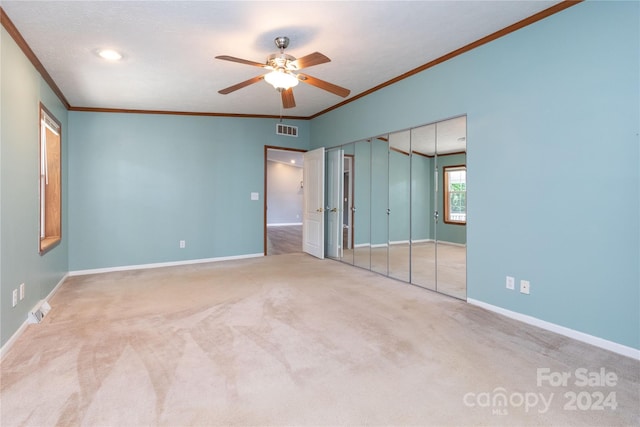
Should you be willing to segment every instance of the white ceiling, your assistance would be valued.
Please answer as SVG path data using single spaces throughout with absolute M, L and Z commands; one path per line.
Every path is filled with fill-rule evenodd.
M 265 82 L 260 82 L 226 95 L 217 94 L 219 90 L 263 73 L 256 67 L 213 59 L 218 55 L 228 55 L 263 63 L 268 55 L 277 51 L 273 41 L 276 36 L 288 36 L 291 41 L 286 53 L 298 57 L 317 51 L 331 58 L 331 62 L 304 69 L 312 76 L 350 89 L 352 97 L 558 3 L 554 1 L 299 1 L 282 2 L 261 1 L 28 1 L 2 0 L 2 7 L 62 92 L 72 107 L 129 109 L 232 114 L 281 115 L 281 101 L 278 93 Z M 283 111 L 283 115 L 308 117 L 342 102 L 342 98 L 302 82 L 294 90 L 297 106 Z M 115 48 L 124 54 L 123 60 L 109 64 L 94 53 L 100 48 Z
M 405 153 L 415 152 L 430 156 L 437 154 L 461 153 L 466 151 L 466 115 L 407 130 L 389 134 L 389 146 Z
M 267 149 L 267 160 L 270 161 L 286 164 L 295 167 L 303 168 L 303 153 L 298 151 L 285 150 L 271 149 Z

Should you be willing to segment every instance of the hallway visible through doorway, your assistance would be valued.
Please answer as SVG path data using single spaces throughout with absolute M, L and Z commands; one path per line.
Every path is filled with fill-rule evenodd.
M 267 255 L 276 255 L 302 252 L 302 225 L 287 225 L 283 226 L 267 226 Z
M 264 255 L 276 255 L 302 252 L 302 200 L 304 187 L 302 169 L 304 161 L 303 156 L 304 151 L 270 146 L 265 146 L 265 199 L 264 216 L 265 220 L 264 237 Z

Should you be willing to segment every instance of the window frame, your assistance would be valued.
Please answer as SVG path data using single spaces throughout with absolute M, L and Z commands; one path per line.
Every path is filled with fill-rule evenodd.
M 466 179 L 466 164 L 457 165 L 443 166 L 443 197 L 444 223 L 448 224 L 457 225 L 466 225 Z M 450 218 L 450 203 L 449 176 L 449 172 L 461 171 L 462 169 L 465 173 L 465 220 L 455 220 Z
M 41 256 L 59 244 L 62 236 L 62 126 L 60 121 L 40 102 L 39 115 L 39 159 L 38 166 L 39 222 L 39 252 Z M 55 141 L 51 139 L 49 135 L 56 135 Z

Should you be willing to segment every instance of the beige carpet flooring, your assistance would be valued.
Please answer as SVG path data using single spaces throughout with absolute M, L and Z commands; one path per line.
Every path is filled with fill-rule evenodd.
M 331 260 L 318 260 L 303 253 L 188 266 L 112 273 L 69 278 L 51 300 L 52 310 L 40 325 L 30 325 L 1 361 L 0 422 L 1 426 L 73 426 L 356 425 L 518 425 L 639 425 L 640 362 L 502 317 L 451 298 Z M 584 368 L 589 372 L 612 372 L 616 377 L 615 385 L 578 387 L 573 376 L 566 386 L 537 385 L 537 369 L 558 373 Z M 594 410 L 565 408 L 572 392 L 593 398 L 614 393 L 616 409 Z
M 412 243 L 411 249 L 408 244 L 395 244 L 388 247 L 360 247 L 353 249 L 344 249 L 342 261 L 359 267 L 366 268 L 403 281 L 410 282 L 421 287 L 432 290 L 461 299 L 466 299 L 466 247 L 439 242 L 437 245 L 433 242 Z

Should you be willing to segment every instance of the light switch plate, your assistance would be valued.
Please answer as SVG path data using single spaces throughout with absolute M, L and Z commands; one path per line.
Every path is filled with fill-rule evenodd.
M 259 200 L 259 193 L 257 192 L 252 192 L 251 195 L 251 200 L 255 201 Z

